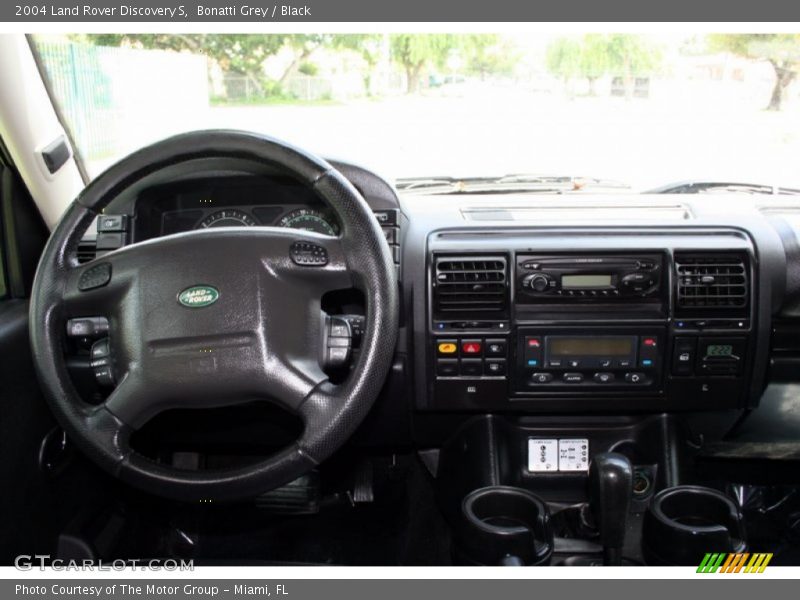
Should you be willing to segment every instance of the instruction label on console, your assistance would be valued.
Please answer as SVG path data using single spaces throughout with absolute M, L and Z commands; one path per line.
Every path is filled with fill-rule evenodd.
M 561 439 L 558 441 L 559 453 L 559 471 L 587 471 L 589 467 L 588 439 Z
M 528 439 L 528 470 L 532 472 L 554 472 L 558 470 L 559 457 L 558 452 L 558 440 L 554 439 Z

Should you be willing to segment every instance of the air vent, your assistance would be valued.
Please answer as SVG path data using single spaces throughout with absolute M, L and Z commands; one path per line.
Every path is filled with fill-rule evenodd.
M 96 240 L 83 240 L 79 242 L 77 253 L 77 259 L 80 264 L 86 263 L 94 259 L 96 255 Z
M 684 255 L 676 254 L 675 261 L 677 288 L 677 304 L 680 309 L 702 310 L 711 309 L 742 309 L 747 307 L 749 291 L 747 264 L 744 256 L 733 254 Z
M 491 318 L 494 313 L 499 319 L 506 313 L 508 305 L 507 262 L 504 256 L 491 256 L 487 257 L 438 257 L 435 262 L 434 303 L 434 312 L 441 317 L 473 315 Z

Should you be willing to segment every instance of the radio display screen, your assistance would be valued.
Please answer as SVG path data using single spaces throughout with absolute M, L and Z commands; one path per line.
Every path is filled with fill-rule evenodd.
M 582 357 L 597 356 L 630 356 L 635 353 L 633 337 L 596 337 L 588 338 L 566 337 L 554 337 L 549 339 L 548 343 L 549 357 L 565 357 L 578 356 Z
M 610 274 L 577 274 L 573 275 L 562 275 L 561 280 L 561 286 L 563 290 L 576 289 L 605 288 L 611 287 L 612 278 Z

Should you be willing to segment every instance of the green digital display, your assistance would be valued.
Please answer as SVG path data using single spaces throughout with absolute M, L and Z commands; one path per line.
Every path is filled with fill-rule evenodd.
M 555 337 L 549 339 L 549 356 L 554 357 L 569 357 L 578 356 L 582 357 L 599 356 L 632 356 L 634 352 L 633 337 L 598 337 L 588 338 L 566 337 Z
M 612 278 L 610 274 L 578 274 L 574 275 L 562 275 L 561 282 L 561 286 L 563 290 L 578 289 L 607 288 L 611 286 Z
M 706 352 L 706 356 L 711 357 L 729 357 L 733 355 L 733 345 L 729 344 L 712 344 L 707 346 Z

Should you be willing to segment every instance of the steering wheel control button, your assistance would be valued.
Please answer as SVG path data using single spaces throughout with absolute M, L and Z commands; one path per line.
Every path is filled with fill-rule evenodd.
M 102 233 L 111 232 L 122 232 L 127 231 L 128 219 L 128 215 L 99 215 L 97 221 L 97 231 Z
M 337 369 L 346 366 L 349 362 L 352 350 L 352 331 L 350 323 L 345 317 L 339 316 L 326 317 L 328 322 L 327 328 L 326 351 L 324 363 L 326 367 Z
M 98 233 L 96 240 L 96 247 L 97 251 L 111 251 L 120 248 L 125 245 L 125 234 L 122 232 L 116 232 L 112 233 Z
M 102 287 L 108 284 L 111 279 L 111 263 L 100 263 L 85 270 L 80 276 L 78 282 L 78 289 L 81 291 L 86 291 Z
M 109 327 L 108 320 L 103 317 L 89 317 L 87 318 L 77 318 L 69 319 L 67 323 L 67 336 L 75 338 L 96 338 L 107 334 Z
M 455 377 L 459 375 L 459 367 L 458 360 L 454 359 L 438 359 L 436 363 L 436 370 L 437 376 L 444 377 Z
M 352 344 L 354 349 L 360 347 L 360 343 L 364 333 L 365 327 L 365 317 L 362 315 L 344 315 L 341 317 L 348 322 L 350 326 L 350 331 L 352 338 Z
M 349 337 L 350 333 L 350 329 L 348 323 L 341 320 L 342 319 L 330 319 L 329 332 L 330 337 L 334 338 L 345 337 Z
M 319 245 L 307 242 L 295 242 L 291 245 L 290 252 L 292 260 L 297 264 L 303 266 L 323 266 L 328 264 L 328 254 L 326 249 Z
M 562 377 L 562 382 L 572 384 L 577 384 L 582 383 L 584 379 L 584 374 L 577 372 L 566 372 Z
M 531 375 L 531 383 L 536 384 L 546 384 L 552 382 L 554 377 L 552 373 L 544 372 L 536 372 Z
M 91 348 L 90 353 L 90 364 L 93 369 L 96 381 L 100 386 L 107 387 L 114 385 L 114 379 L 111 362 L 111 351 L 109 338 L 106 337 L 94 343 Z
M 107 357 L 110 355 L 110 347 L 109 338 L 104 338 L 92 344 L 91 353 L 91 359 L 97 359 Z
M 440 356 L 453 356 L 457 354 L 457 344 L 455 340 L 440 340 L 437 344 L 437 354 Z
M 104 387 L 113 387 L 115 384 L 115 380 L 110 365 L 105 367 L 95 368 L 94 371 L 95 379 L 99 386 Z
M 467 356 L 480 356 L 482 352 L 482 344 L 480 340 L 464 340 L 461 345 L 461 349 L 462 355 Z
M 599 372 L 594 374 L 593 378 L 596 383 L 603 384 L 609 384 L 614 382 L 615 378 L 614 374 L 609 372 Z

